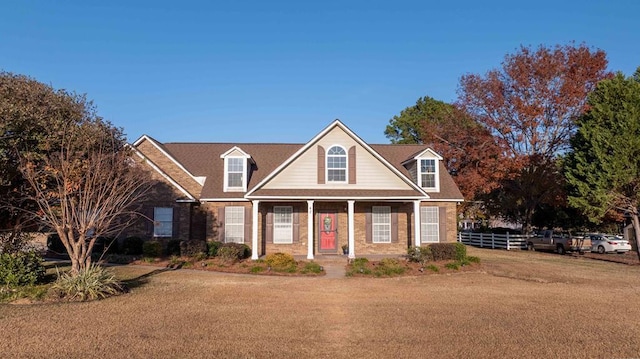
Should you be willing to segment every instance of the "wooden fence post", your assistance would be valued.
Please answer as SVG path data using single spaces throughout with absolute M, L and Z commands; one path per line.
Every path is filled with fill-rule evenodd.
M 491 233 L 491 248 L 494 249 L 495 249 L 495 237 L 494 233 Z
M 506 250 L 510 250 L 510 243 L 509 232 L 507 232 L 506 235 Z

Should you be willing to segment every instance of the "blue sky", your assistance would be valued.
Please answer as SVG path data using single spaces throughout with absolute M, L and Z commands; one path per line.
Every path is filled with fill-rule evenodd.
M 516 52 L 520 45 L 530 46 L 564 44 L 573 41 L 604 50 L 608 55 L 610 69 L 630 75 L 640 64 L 640 0 L 601 1 L 539 1 L 520 4 L 515 1 L 249 1 L 4 1 L 0 26 L 0 70 L 28 75 L 51 86 L 86 94 L 97 105 L 99 114 L 124 130 L 132 142 L 144 133 L 164 142 L 306 142 L 337 117 L 369 143 L 389 143 L 383 132 L 390 119 L 423 95 L 449 102 L 454 101 L 460 76 L 467 73 L 483 73 L 499 66 L 506 54 Z

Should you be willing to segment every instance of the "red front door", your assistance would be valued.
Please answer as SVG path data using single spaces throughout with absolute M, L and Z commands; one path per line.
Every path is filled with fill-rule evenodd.
M 319 226 L 318 224 L 319 232 L 319 251 L 335 251 L 337 248 L 337 216 L 335 211 L 324 211 L 319 213 Z

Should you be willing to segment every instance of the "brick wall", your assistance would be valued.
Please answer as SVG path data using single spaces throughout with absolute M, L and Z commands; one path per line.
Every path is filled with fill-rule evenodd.
M 356 203 L 354 210 L 355 244 L 355 250 L 356 256 L 364 256 L 372 254 L 405 254 L 407 250 L 409 241 L 413 237 L 412 230 L 411 214 L 413 209 L 413 204 L 389 203 L 375 203 L 371 202 L 365 203 Z M 367 243 L 366 238 L 366 213 L 370 211 L 372 206 L 392 206 L 392 211 L 396 211 L 398 216 L 397 241 L 390 243 Z
M 268 254 L 280 252 L 295 255 L 307 255 L 308 251 L 308 245 L 307 202 L 279 202 L 275 203 L 269 202 L 260 202 L 260 229 L 259 231 L 261 239 L 259 249 L 261 254 Z M 273 207 L 276 206 L 292 206 L 295 213 L 297 210 L 298 223 L 297 238 L 294 234 L 292 244 L 266 243 L 267 233 L 267 229 L 264 223 L 266 223 L 266 217 L 268 213 L 273 211 Z
M 404 254 L 409 246 L 414 244 L 413 213 L 413 203 L 394 203 L 356 202 L 354 209 L 355 252 L 357 256 L 362 256 L 374 254 Z M 258 254 L 263 255 L 279 252 L 288 253 L 295 255 L 306 256 L 308 252 L 307 202 L 260 202 L 258 221 Z M 315 202 L 314 207 L 313 231 L 314 241 L 314 255 L 331 254 L 342 254 L 341 246 L 348 243 L 348 229 L 347 202 Z M 397 214 L 398 226 L 398 240 L 391 243 L 367 243 L 366 236 L 366 213 L 375 205 L 390 205 Z M 267 229 L 265 224 L 268 213 L 273 211 L 273 205 L 282 206 L 293 206 L 298 218 L 298 236 L 293 238 L 293 243 L 285 244 L 267 243 Z M 245 224 L 250 226 L 252 202 L 206 202 L 196 209 L 206 212 L 206 240 L 211 241 L 219 241 L 220 226 L 225 220 L 218 220 L 219 208 L 229 206 L 241 206 L 245 208 Z M 318 213 L 324 211 L 335 211 L 337 215 L 337 247 L 335 252 L 323 253 L 319 252 L 318 229 Z M 445 222 L 446 242 L 455 242 L 457 233 L 456 210 L 456 204 L 451 202 L 425 202 L 424 206 L 446 207 L 446 218 Z M 245 244 L 252 246 L 251 227 L 245 230 Z M 180 233 L 185 233 L 181 228 Z
M 158 238 L 164 240 L 173 239 L 188 240 L 190 237 L 190 222 L 193 203 L 180 203 L 175 201 L 184 195 L 170 184 L 164 178 L 151 168 L 149 168 L 149 174 L 154 183 L 142 202 L 141 201 L 139 211 L 141 215 L 136 222 L 120 235 L 121 238 L 132 236 L 136 236 L 146 240 L 154 239 L 153 234 L 153 221 L 154 207 L 172 207 L 174 212 L 173 231 L 174 235 L 171 237 Z
M 137 146 L 138 151 L 144 154 L 148 158 L 170 177 L 184 188 L 191 194 L 197 198 L 199 197 L 202 190 L 202 186 L 177 165 L 169 158 L 165 155 L 154 145 L 150 141 L 146 140 Z
M 457 242 L 458 224 L 458 220 L 457 203 L 451 202 L 443 204 L 447 209 L 447 242 Z

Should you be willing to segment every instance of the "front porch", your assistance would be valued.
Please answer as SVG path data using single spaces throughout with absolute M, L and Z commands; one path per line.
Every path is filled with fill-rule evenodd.
M 295 256 L 303 256 L 307 260 L 312 260 L 318 257 L 341 257 L 343 252 L 342 247 L 346 245 L 349 249 L 346 258 L 354 259 L 358 256 L 395 256 L 405 254 L 408 247 L 412 245 L 420 246 L 420 216 L 413 213 L 420 213 L 420 201 L 364 200 L 347 199 L 342 200 L 269 201 L 253 200 L 251 210 L 253 223 L 251 236 L 252 260 L 270 253 L 280 252 L 289 253 Z M 387 238 L 377 232 L 374 238 L 372 227 L 372 207 L 388 207 L 389 222 L 386 231 Z M 278 237 L 283 229 L 293 233 L 292 238 Z M 274 212 L 283 216 L 279 219 Z

